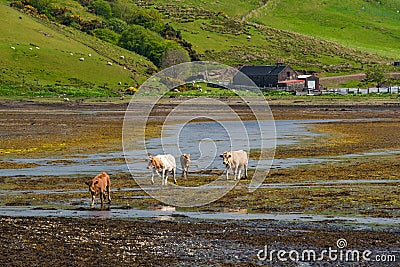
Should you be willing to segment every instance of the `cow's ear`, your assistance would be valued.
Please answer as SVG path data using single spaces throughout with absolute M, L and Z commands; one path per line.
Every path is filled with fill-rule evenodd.
M 89 186 L 90 185 L 90 181 L 85 181 L 84 183 Z
M 99 183 L 99 181 L 95 181 L 94 184 L 95 185 Z
M 220 154 L 220 157 L 223 158 L 225 156 L 222 154 Z

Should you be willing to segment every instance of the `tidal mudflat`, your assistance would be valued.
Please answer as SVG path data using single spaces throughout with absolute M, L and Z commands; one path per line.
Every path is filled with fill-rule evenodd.
M 326 103 L 270 104 L 278 127 L 295 121 L 293 129 L 285 125 L 286 133 L 279 136 L 274 162 L 262 186 L 252 193 L 248 192 L 249 180 L 242 180 L 233 190 L 216 202 L 197 208 L 169 208 L 151 197 L 138 186 L 125 166 L 121 143 L 121 127 L 126 106 L 121 104 L 60 104 L 3 102 L 0 106 L 1 139 L 0 148 L 0 210 L 2 230 L 1 241 L 1 262 L 16 266 L 23 265 L 22 258 L 34 265 L 54 262 L 54 253 L 63 255 L 56 260 L 75 266 L 112 263 L 123 266 L 147 265 L 190 266 L 205 265 L 216 266 L 244 265 L 299 266 L 292 262 L 275 261 L 271 262 L 259 260 L 256 255 L 266 244 L 276 249 L 319 249 L 336 246 L 337 239 L 344 238 L 352 249 L 368 249 L 376 253 L 397 256 L 397 262 L 365 262 L 330 262 L 345 266 L 398 266 L 400 258 L 399 252 L 400 192 L 399 163 L 400 155 L 399 106 L 383 104 L 351 104 L 341 105 Z M 89 208 L 89 194 L 84 184 L 96 172 L 107 171 L 111 174 L 113 203 L 104 210 Z M 178 185 L 195 187 L 214 180 L 223 173 L 217 162 L 209 169 L 194 169 L 187 180 L 178 179 Z M 157 122 L 173 108 L 175 99 L 159 105 L 153 121 L 148 130 L 149 138 L 157 138 L 159 129 Z M 231 100 L 231 106 L 245 119 L 251 119 L 251 115 L 241 103 Z M 149 176 L 147 170 L 138 170 L 137 175 Z M 255 158 L 258 154 L 256 149 L 251 151 L 250 157 Z M 96 252 L 105 252 L 101 259 L 95 257 Z M 304 266 L 315 266 L 306 262 Z

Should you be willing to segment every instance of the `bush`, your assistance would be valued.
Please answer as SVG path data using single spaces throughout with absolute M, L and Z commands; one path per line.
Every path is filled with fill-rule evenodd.
M 104 41 L 117 45 L 119 40 L 120 36 L 119 34 L 109 29 L 103 28 L 99 28 L 94 30 L 93 29 L 92 33 L 94 36 Z
M 103 23 L 103 27 L 111 30 L 115 32 L 120 34 L 127 29 L 128 26 L 126 22 L 120 19 L 116 18 L 112 18 L 104 22 Z
M 146 57 L 153 62 L 156 66 L 161 67 L 161 60 L 168 47 L 166 41 L 160 36 L 156 33 L 139 25 L 131 25 L 128 29 L 123 32 L 119 41 L 119 46 L 129 50 L 137 53 Z
M 112 15 L 112 11 L 111 7 L 109 3 L 103 0 L 96 0 L 92 3 L 91 7 L 92 7 L 95 14 L 103 17 L 107 19 L 111 17 Z
M 153 9 L 149 10 L 139 7 L 132 2 L 128 0 L 116 0 L 111 5 L 113 16 L 120 19 L 124 21 L 131 26 L 133 24 L 140 25 L 155 32 L 160 33 L 164 26 L 164 22 L 162 21 L 162 17 L 159 12 Z

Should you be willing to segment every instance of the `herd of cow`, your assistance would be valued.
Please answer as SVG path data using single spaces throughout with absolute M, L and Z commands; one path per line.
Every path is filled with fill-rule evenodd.
M 168 173 L 172 173 L 175 185 L 177 183 L 176 178 L 176 164 L 175 157 L 170 154 L 163 155 L 149 156 L 147 168 L 152 170 L 151 184 L 154 184 L 154 174 L 156 173 L 162 180 L 162 186 L 167 185 Z M 219 156 L 223 159 L 223 164 L 225 165 L 226 179 L 229 180 L 229 171 L 233 170 L 234 176 L 234 180 L 241 178 L 241 170 L 244 169 L 244 175 L 247 180 L 248 157 L 246 152 L 242 150 L 225 152 Z M 91 193 L 91 207 L 95 206 L 94 205 L 95 196 L 99 195 L 102 207 L 107 196 L 108 202 L 111 203 L 110 190 L 111 184 L 110 177 L 106 172 L 102 172 L 94 177 L 91 181 L 86 182 L 89 188 L 89 192 Z M 180 161 L 182 169 L 182 175 L 186 180 L 188 176 L 188 171 L 191 162 L 190 158 L 190 154 L 182 154 L 180 157 Z

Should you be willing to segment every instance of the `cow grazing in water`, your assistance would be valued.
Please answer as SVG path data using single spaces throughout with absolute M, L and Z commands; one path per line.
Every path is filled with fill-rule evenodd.
M 152 169 L 152 176 L 151 181 L 153 185 L 154 183 L 154 174 L 157 173 L 161 178 L 162 176 L 162 185 L 166 185 L 167 184 L 168 172 L 172 172 L 175 185 L 176 183 L 176 163 L 175 158 L 170 154 L 166 154 L 168 155 L 163 155 L 149 156 L 148 166 L 147 167 L 148 169 Z
M 239 151 L 235 151 L 225 152 L 219 156 L 223 159 L 223 163 L 226 167 L 225 172 L 226 170 L 226 175 L 227 181 L 229 178 L 229 170 L 233 170 L 234 174 L 234 180 L 236 180 L 236 174 L 238 179 L 240 180 L 241 176 L 241 169 L 244 168 L 245 176 L 246 180 L 248 175 L 247 176 L 248 157 L 246 152 L 242 150 L 237 150 Z
M 190 158 L 190 154 L 182 154 L 180 157 L 180 161 L 182 169 L 182 175 L 186 180 L 188 175 L 188 170 L 191 162 Z
M 110 176 L 105 172 L 103 172 L 97 175 L 90 181 L 85 182 L 85 184 L 87 184 L 89 188 L 89 192 L 91 193 L 91 207 L 95 206 L 94 205 L 95 195 L 99 195 L 101 200 L 101 204 L 102 208 L 104 206 L 105 194 L 107 191 L 108 201 L 110 203 L 111 203 L 110 190 L 111 184 L 110 180 Z

